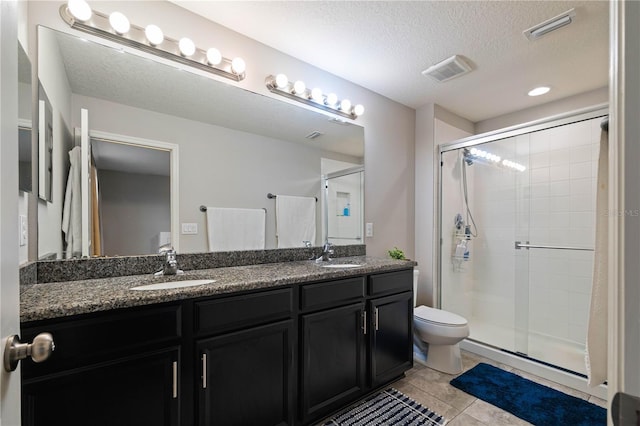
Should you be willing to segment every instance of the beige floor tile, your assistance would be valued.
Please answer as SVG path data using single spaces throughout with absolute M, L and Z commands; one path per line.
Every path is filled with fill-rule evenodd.
M 489 425 L 496 426 L 523 426 L 531 424 L 503 410 L 481 400 L 478 399 L 470 405 L 463 413 Z
M 593 396 L 589 396 L 591 397 L 587 400 L 590 402 L 598 406 L 602 407 L 606 409 L 607 407 L 607 401 L 600 398 Z
M 406 378 L 415 387 L 460 410 L 463 410 L 471 404 L 476 398 L 451 386 L 448 381 L 454 376 L 449 376 L 448 380 L 444 378 L 442 373 L 437 372 L 433 370 L 428 369 Z
M 490 424 L 492 425 L 493 423 L 484 423 L 479 420 L 464 413 L 461 413 L 449 422 L 448 421 L 447 426 L 487 426 Z
M 392 387 L 412 399 L 418 403 L 442 416 L 448 420 L 457 416 L 462 411 L 419 389 L 404 379 L 393 384 Z

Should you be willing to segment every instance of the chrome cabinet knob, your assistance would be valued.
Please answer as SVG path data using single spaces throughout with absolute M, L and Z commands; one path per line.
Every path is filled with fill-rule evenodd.
M 55 349 L 55 345 L 51 333 L 39 333 L 33 340 L 33 344 L 21 343 L 17 335 L 8 337 L 5 345 L 4 360 L 4 368 L 8 373 L 15 370 L 19 361 L 30 356 L 34 362 L 38 363 L 47 360 Z

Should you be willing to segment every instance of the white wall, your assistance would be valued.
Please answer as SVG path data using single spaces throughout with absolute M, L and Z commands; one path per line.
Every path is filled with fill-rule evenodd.
M 159 246 L 154 247 L 153 242 L 160 232 L 167 232 L 171 230 L 170 203 L 170 178 L 166 176 L 147 175 L 119 172 L 108 170 L 98 171 L 98 182 L 100 190 L 100 206 L 104 255 L 110 256 L 117 255 L 157 254 Z
M 199 210 L 200 205 L 216 207 L 267 208 L 266 247 L 276 248 L 275 227 L 275 201 L 266 197 L 267 193 L 314 197 L 321 199 L 321 159 L 329 157 L 345 161 L 357 161 L 353 157 L 320 150 L 305 145 L 268 138 L 263 136 L 113 103 L 85 96 L 73 95 L 72 108 L 74 126 L 79 124 L 79 112 L 82 107 L 88 109 L 90 130 L 171 143 L 179 145 L 179 197 L 180 223 L 198 223 L 198 235 L 180 235 L 180 251 L 186 253 L 208 251 L 206 232 L 206 215 Z M 321 245 L 321 204 L 317 203 L 317 228 L 315 245 Z
M 53 149 L 52 156 L 53 171 L 52 180 L 52 202 L 38 200 L 38 257 L 54 254 L 60 259 L 63 248 L 61 227 L 65 188 L 69 165 L 68 151 L 72 148 L 72 142 L 69 138 L 70 131 L 68 126 L 71 108 L 71 91 L 60 53 L 53 39 L 43 38 L 45 45 L 39 46 L 38 65 L 32 62 L 32 66 L 38 66 L 39 73 L 40 81 L 51 103 L 53 115 L 53 147 L 62 147 L 62 149 Z M 34 192 L 38 191 L 34 181 Z M 52 44 L 46 44 L 49 40 Z
M 187 35 L 199 46 L 215 45 L 228 57 L 242 56 L 247 64 L 247 78 L 241 82 L 235 83 L 222 79 L 227 83 L 271 97 L 278 97 L 267 90 L 263 79 L 268 75 L 281 72 L 332 88 L 337 93 L 343 93 L 355 102 L 362 103 L 366 109 L 366 113 L 356 121 L 365 128 L 365 201 L 365 221 L 375 223 L 375 235 L 366 240 L 368 254 L 386 257 L 388 249 L 394 246 L 402 247 L 413 259 L 414 235 L 414 156 L 415 112 L 411 109 L 255 41 L 180 8 L 168 2 L 132 2 L 90 2 L 95 9 L 108 13 L 117 9 L 126 14 L 133 23 L 144 26 L 151 20 L 162 28 L 166 35 L 176 38 Z M 69 28 L 58 15 L 59 2 L 30 2 L 30 25 L 41 24 L 70 33 L 81 34 Z M 184 221 L 192 221 L 192 217 L 185 216 Z M 293 101 L 284 100 L 299 105 Z

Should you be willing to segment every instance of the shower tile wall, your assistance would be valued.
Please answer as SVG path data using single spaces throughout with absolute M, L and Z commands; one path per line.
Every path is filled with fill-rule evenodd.
M 593 248 L 595 240 L 595 194 L 601 118 L 582 122 L 530 134 L 530 222 L 529 241 L 534 244 Z M 529 253 L 530 332 L 575 344 L 579 351 L 585 343 L 593 264 L 593 251 L 531 249 Z

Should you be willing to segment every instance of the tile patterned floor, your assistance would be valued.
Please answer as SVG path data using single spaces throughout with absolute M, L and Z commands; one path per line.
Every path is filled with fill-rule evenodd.
M 448 420 L 447 426 L 518 426 L 531 424 L 516 417 L 505 411 L 487 403 L 453 387 L 448 382 L 456 376 L 442 373 L 424 366 L 418 363 L 414 363 L 414 368 L 408 371 L 405 378 L 393 384 L 392 386 L 417 402 L 442 415 Z M 585 399 L 599 406 L 606 407 L 606 401 L 527 373 L 468 352 L 462 351 L 464 371 L 471 369 L 480 362 L 487 363 L 522 376 L 539 383 L 577 397 Z

